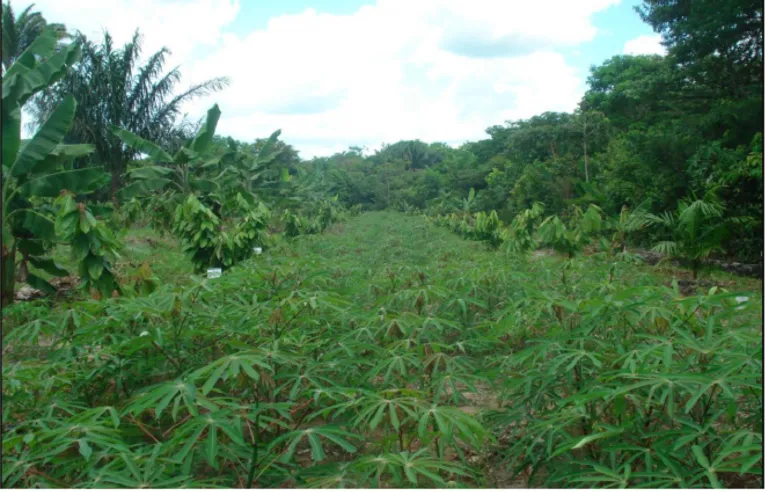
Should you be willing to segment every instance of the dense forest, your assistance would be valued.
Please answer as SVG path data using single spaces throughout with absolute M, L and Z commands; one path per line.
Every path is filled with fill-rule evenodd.
M 640 9 L 640 16 L 665 37 L 668 56 L 616 56 L 591 69 L 587 91 L 574 113 L 545 113 L 526 120 L 512 121 L 486 129 L 489 138 L 454 149 L 439 143 L 429 144 L 415 140 L 393 143 L 366 157 L 358 149 L 301 164 L 306 173 L 320 174 L 327 190 L 348 205 L 360 204 L 371 209 L 393 208 L 432 211 L 454 211 L 472 188 L 477 191 L 473 211 L 496 211 L 505 223 L 536 202 L 543 202 L 548 213 L 565 213 L 570 204 L 595 203 L 613 217 L 625 206 L 661 213 L 674 209 L 679 199 L 714 192 L 721 200 L 730 229 L 725 244 L 728 254 L 751 260 L 760 260 L 762 248 L 762 141 L 763 137 L 762 6 L 756 2 L 696 2 L 650 1 Z
M 667 55 L 617 55 L 590 69 L 586 91 L 572 113 L 550 112 L 486 128 L 487 138 L 457 146 L 413 139 L 383 145 L 373 153 L 357 146 L 330 156 L 304 159 L 281 130 L 239 141 L 216 131 L 226 111 L 214 103 L 198 122 L 182 113 L 185 103 L 213 97 L 232 83 L 225 74 L 185 87 L 180 67 L 168 68 L 169 50 L 145 54 L 139 29 L 125 45 L 117 46 L 108 31 L 95 40 L 28 7 L 20 12 L 2 4 L 2 486 L 27 488 L 320 487 L 620 487 L 657 488 L 762 487 L 763 6 L 753 0 L 644 0 L 635 13 L 663 37 Z M 717 268 L 741 262 L 760 279 L 745 278 Z

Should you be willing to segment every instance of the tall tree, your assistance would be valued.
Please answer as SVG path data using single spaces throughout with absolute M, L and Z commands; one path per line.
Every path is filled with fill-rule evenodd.
M 164 73 L 165 62 L 170 52 L 166 47 L 151 55 L 143 66 L 138 65 L 141 54 L 141 36 L 137 30 L 131 40 L 121 48 L 115 48 L 112 38 L 107 31 L 101 44 L 92 43 L 79 33 L 78 38 L 83 47 L 82 61 L 57 84 L 34 102 L 33 113 L 37 122 L 45 121 L 54 106 L 67 94 L 73 94 L 79 103 L 73 124 L 66 141 L 94 144 L 95 149 L 90 163 L 105 164 L 111 175 L 111 197 L 115 200 L 129 161 L 139 155 L 135 149 L 125 146 L 110 130 L 112 125 L 125 129 L 144 139 L 170 146 L 178 141 L 178 133 L 188 133 L 175 124 L 180 115 L 182 104 L 192 99 L 216 92 L 229 85 L 229 79 L 224 77 L 214 78 L 194 85 L 179 93 L 175 90 L 182 77 L 178 66 Z
M 47 27 L 53 31 L 58 39 L 69 37 L 64 24 L 49 24 L 40 12 L 32 11 L 35 4 L 28 5 L 19 15 L 15 16 L 9 0 L 2 5 L 2 64 L 4 73 L 13 63 Z
M 753 84 L 762 85 L 763 53 L 763 3 L 759 0 L 730 0 L 722 2 L 717 0 L 645 0 L 643 5 L 636 8 L 643 20 L 652 26 L 655 31 L 662 34 L 669 53 L 679 63 L 690 68 L 690 72 L 696 79 L 705 83 L 713 82 L 726 94 L 741 95 Z

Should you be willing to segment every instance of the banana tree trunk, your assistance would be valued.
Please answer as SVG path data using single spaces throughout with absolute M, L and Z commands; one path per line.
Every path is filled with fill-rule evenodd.
M 0 265 L 0 275 L 1 281 L 0 290 L 1 306 L 4 307 L 13 303 L 14 299 L 15 276 L 16 272 L 15 263 L 16 249 L 15 245 L 9 249 L 6 245 L 2 247 L 2 257 Z

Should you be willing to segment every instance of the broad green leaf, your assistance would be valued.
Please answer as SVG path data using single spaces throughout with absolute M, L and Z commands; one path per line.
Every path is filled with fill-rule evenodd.
M 121 200 L 125 201 L 135 197 L 149 195 L 156 191 L 164 188 L 171 183 L 170 179 L 156 178 L 154 179 L 143 179 L 137 180 L 121 189 L 117 193 L 117 197 Z
M 53 152 L 63 139 L 71 124 L 76 110 L 76 102 L 72 96 L 67 96 L 63 101 L 54 111 L 48 119 L 38 130 L 29 142 L 21 148 L 18 156 L 12 167 L 11 174 L 16 177 L 25 174 L 52 152 Z
M 89 277 L 93 279 L 98 279 L 102 274 L 104 270 L 104 261 L 103 257 L 99 256 L 88 256 L 86 260 L 86 265 Z
M 18 216 L 23 228 L 33 233 L 36 239 L 40 239 L 48 241 L 53 241 L 55 238 L 55 221 L 51 218 L 31 209 L 25 209 L 17 212 L 16 216 Z
M 46 257 L 40 257 L 30 256 L 29 259 L 30 264 L 36 268 L 44 271 L 54 276 L 64 276 L 68 275 L 68 271 L 59 266 L 52 258 Z
M 47 293 L 56 293 L 56 288 L 49 283 L 45 280 L 38 276 L 30 272 L 27 275 L 26 283 L 30 285 L 33 288 L 43 291 Z
M 37 58 L 45 59 L 53 55 L 58 40 L 54 29 L 48 27 L 38 36 L 32 42 L 17 58 L 15 62 L 11 65 L 3 76 L 4 81 L 14 75 L 19 73 L 23 67 L 30 69 L 34 67 Z
M 58 197 L 64 189 L 79 194 L 92 192 L 98 189 L 109 181 L 109 175 L 100 168 L 95 167 L 93 168 L 87 168 L 63 171 L 43 176 L 37 177 L 26 182 L 21 187 L 21 192 L 23 196 Z
M 206 119 L 204 123 L 197 133 L 190 145 L 189 149 L 196 153 L 200 154 L 206 150 L 212 142 L 221 112 L 217 104 L 208 110 Z
M 131 132 L 113 125 L 110 125 L 110 130 L 128 146 L 136 150 L 141 153 L 146 154 L 155 162 L 160 162 L 169 163 L 173 162 L 173 158 L 169 154 L 156 144 L 150 141 L 146 140 Z

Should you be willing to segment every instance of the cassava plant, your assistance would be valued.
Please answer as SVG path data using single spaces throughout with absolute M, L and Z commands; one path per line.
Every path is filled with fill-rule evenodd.
M 277 245 L 263 262 L 243 262 L 212 284 L 202 280 L 160 287 L 144 297 L 123 296 L 103 302 L 77 301 L 59 308 L 33 312 L 34 318 L 3 318 L 3 487 L 369 488 L 508 487 L 756 487 L 762 485 L 761 307 L 752 292 L 715 290 L 686 298 L 653 273 L 626 263 L 605 264 L 601 257 L 587 256 L 568 262 L 566 284 L 559 282 L 558 268 L 545 261 L 525 261 L 472 245 L 416 216 L 371 211 L 345 223 L 343 231 Z

